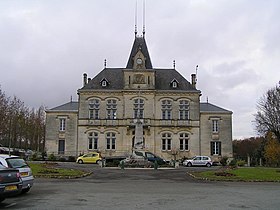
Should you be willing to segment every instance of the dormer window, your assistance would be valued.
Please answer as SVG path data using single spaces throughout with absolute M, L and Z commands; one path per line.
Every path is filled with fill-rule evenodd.
M 103 78 L 100 82 L 100 83 L 102 87 L 107 87 L 109 83 L 107 79 L 105 78 Z
M 172 88 L 177 88 L 179 83 L 176 79 L 173 79 L 170 84 Z

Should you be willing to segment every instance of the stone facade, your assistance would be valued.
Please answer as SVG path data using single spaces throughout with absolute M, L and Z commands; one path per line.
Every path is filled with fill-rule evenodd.
M 201 91 L 196 89 L 196 79 L 193 73 L 192 82 L 188 82 L 176 69 L 153 69 L 145 38 L 136 36 L 126 68 L 105 68 L 97 75 L 91 79 L 84 73 L 84 86 L 78 90 L 79 102 L 71 102 L 46 111 L 46 152 L 68 156 L 74 156 L 91 151 L 100 151 L 103 156 L 123 156 L 131 154 L 135 136 L 136 115 L 139 114 L 143 125 L 144 149 L 169 160 L 175 158 L 190 157 L 197 155 L 206 155 L 211 156 L 213 160 L 217 160 L 223 156 L 232 157 L 232 112 L 208 103 L 200 103 Z

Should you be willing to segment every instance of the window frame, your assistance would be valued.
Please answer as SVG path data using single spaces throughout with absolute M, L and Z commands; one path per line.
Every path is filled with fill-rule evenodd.
M 99 137 L 98 132 L 89 132 L 88 135 L 88 150 L 97 150 L 98 148 L 98 141 Z
M 179 150 L 182 151 L 189 151 L 189 134 L 187 133 L 180 133 L 179 136 Z
M 171 151 L 172 145 L 172 137 L 171 133 L 162 133 L 161 138 L 161 150 L 164 151 Z
M 106 140 L 106 150 L 114 150 L 115 152 L 116 148 L 116 133 L 114 132 L 107 132 L 105 136 Z
M 190 116 L 189 109 L 190 111 L 190 102 L 187 100 L 180 100 L 179 103 L 179 120 L 189 120 Z
M 66 118 L 59 118 L 59 131 L 65 131 L 66 129 Z
M 144 119 L 144 108 L 145 104 L 144 99 L 140 98 L 137 98 L 133 100 L 133 116 L 134 114 L 133 118 L 136 119 L 138 118 L 138 110 L 139 112 L 139 117 L 140 119 Z
M 161 101 L 161 105 L 162 119 L 165 120 L 171 120 L 172 118 L 172 101 L 168 99 L 165 99 Z
M 221 149 L 222 149 L 221 145 L 221 141 L 211 141 L 210 143 L 211 155 L 217 155 L 221 156 Z
M 117 100 L 115 99 L 108 99 L 106 103 L 106 111 L 107 113 L 106 112 L 107 119 L 117 119 Z
M 98 99 L 92 99 L 90 100 L 89 101 L 89 119 L 96 120 L 94 119 L 98 119 L 100 118 L 99 114 L 100 108 L 100 100 Z

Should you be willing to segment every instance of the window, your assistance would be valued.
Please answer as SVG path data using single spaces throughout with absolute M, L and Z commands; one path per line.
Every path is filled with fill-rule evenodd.
M 139 118 L 143 119 L 144 115 L 143 117 L 144 111 L 144 100 L 139 98 L 140 99 L 135 99 L 134 102 L 134 118 Z
M 211 155 L 221 155 L 221 142 L 217 141 L 213 141 L 215 142 L 211 142 Z
M 182 120 L 188 120 L 189 118 L 189 101 L 185 100 L 181 100 L 179 103 L 179 119 Z
M 212 120 L 212 131 L 213 133 L 217 133 L 219 131 L 218 120 Z
M 106 147 L 107 150 L 115 150 L 116 148 L 116 134 L 112 132 L 110 132 L 106 134 L 106 142 L 107 146 Z
M 65 140 L 63 139 L 59 139 L 58 146 L 58 154 L 64 154 L 65 150 Z
M 108 99 L 110 100 L 107 100 L 107 119 L 116 119 L 117 104 L 116 100 L 112 99 Z
M 170 151 L 171 149 L 171 134 L 169 133 L 163 133 L 162 136 L 162 150 L 165 151 Z
M 179 135 L 180 147 L 180 151 L 185 151 L 189 150 L 188 142 L 189 138 L 188 134 L 186 133 L 182 133 Z
M 175 80 L 173 83 L 172 81 L 172 86 L 173 88 L 177 88 L 177 82 Z
M 91 150 L 97 150 L 98 146 L 98 133 L 96 132 L 90 132 L 88 135 L 88 149 Z
M 104 80 L 102 82 L 102 87 L 106 87 L 107 86 L 107 82 L 108 81 Z
M 61 131 L 65 131 L 66 123 L 66 119 L 64 118 L 59 119 L 60 121 L 59 130 Z
M 171 100 L 163 100 L 162 103 L 162 119 L 169 120 L 171 119 L 171 115 L 172 107 Z
M 94 100 L 90 100 L 89 105 L 89 118 L 92 119 L 99 119 L 99 113 L 100 103 L 98 99 L 92 99 Z

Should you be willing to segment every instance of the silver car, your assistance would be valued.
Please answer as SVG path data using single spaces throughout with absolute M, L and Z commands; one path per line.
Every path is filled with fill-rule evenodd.
M 31 169 L 25 161 L 25 160 L 17 156 L 4 154 L 0 154 L 0 164 L 1 164 L 6 167 L 10 168 L 14 168 L 19 170 L 20 176 L 22 180 L 22 193 L 25 193 L 29 191 L 33 185 L 34 181 L 34 177 L 33 177 Z
M 210 157 L 206 156 L 196 156 L 191 159 L 188 159 L 183 161 L 183 165 L 186 166 L 190 167 L 191 166 L 205 166 L 210 167 L 212 166 L 212 162 Z

